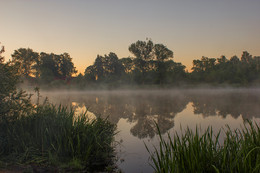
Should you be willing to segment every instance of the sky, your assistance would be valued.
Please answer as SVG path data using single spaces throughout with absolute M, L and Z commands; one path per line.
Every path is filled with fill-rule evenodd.
M 87 66 L 92 65 L 97 55 L 109 54 L 109 52 L 113 52 L 117 54 L 119 58 L 133 56 L 128 50 L 129 45 L 139 40 L 151 39 L 155 43 L 161 43 L 165 45 L 174 52 L 174 61 L 180 62 L 186 66 L 188 70 L 192 67 L 192 60 L 206 56 L 212 58 L 217 58 L 224 54 L 228 59 L 234 55 L 241 56 L 243 50 L 247 50 L 251 55 L 260 56 L 260 0 L 0 0 L 0 43 L 5 46 L 5 51 L 4 55 L 7 61 L 10 58 L 12 53 L 19 48 L 30 48 L 37 52 L 42 52 L 60 54 L 66 52 L 70 54 L 77 69 L 83 73 Z

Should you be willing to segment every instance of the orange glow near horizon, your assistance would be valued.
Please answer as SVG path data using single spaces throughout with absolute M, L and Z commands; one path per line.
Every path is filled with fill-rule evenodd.
M 222 55 L 224 55 L 229 59 L 234 55 L 238 56 L 240 58 L 244 49 L 240 49 L 242 50 L 230 51 L 229 53 L 226 49 L 227 54 L 216 52 L 214 52 L 204 51 L 204 53 L 194 52 L 189 51 L 191 52 L 179 51 L 182 53 L 174 52 L 174 56 L 173 60 L 176 62 L 179 62 L 186 66 L 186 70 L 191 71 L 192 65 L 192 61 L 195 59 L 199 59 L 203 56 L 205 56 L 211 58 L 218 58 Z M 45 53 L 50 53 L 61 54 L 65 52 L 69 53 L 75 66 L 78 71 L 77 75 L 78 74 L 80 73 L 84 74 L 86 68 L 94 63 L 96 57 L 99 55 L 109 54 L 109 52 L 113 52 L 114 51 L 108 51 L 105 53 L 95 53 L 89 54 L 86 52 L 87 53 L 83 53 L 83 51 L 70 53 L 70 52 L 63 50 L 65 51 L 54 52 L 56 51 L 46 51 L 47 52 Z M 13 54 L 14 50 L 21 48 L 22 47 L 18 47 L 13 50 L 8 49 L 3 43 L 1 45 L 5 46 L 5 51 L 3 54 L 5 58 L 6 62 L 7 61 L 11 58 L 11 54 Z M 125 51 L 120 51 L 120 53 L 114 52 L 115 53 L 117 54 L 119 58 L 127 57 L 129 56 L 133 57 L 133 55 L 128 51 L 128 47 L 126 47 Z M 252 50 L 247 50 L 248 52 L 254 56 L 259 56 L 260 54 L 256 51 L 255 55 L 254 52 L 252 54 Z M 41 52 L 45 52 L 45 51 L 37 50 L 29 46 L 26 47 L 32 48 L 35 51 L 40 53 Z M 169 46 L 165 45 L 169 48 L 174 51 L 174 49 L 171 49 Z
M 179 62 L 186 66 L 188 70 L 192 67 L 192 60 L 199 59 L 203 56 L 213 58 L 217 58 L 224 54 L 228 59 L 234 55 L 240 56 L 245 49 L 254 56 L 260 56 L 260 36 L 259 32 L 260 28 L 260 1 L 254 0 L 248 1 L 226 0 L 212 1 L 201 0 L 195 1 L 163 1 L 149 0 L 139 1 L 135 0 L 129 1 L 104 0 L 96 1 L 69 1 L 57 0 L 35 1 L 19 0 L 7 1 L 0 3 L 3 7 L 0 12 L 1 23 L 3 27 L 0 27 L 0 41 L 5 47 L 6 51 L 4 55 L 7 60 L 11 58 L 11 54 L 17 49 L 22 48 L 30 48 L 37 52 L 42 52 L 60 54 L 67 52 L 73 59 L 74 64 L 79 72 L 84 73 L 86 67 L 93 64 L 97 54 L 103 55 L 113 51 L 120 58 L 132 56 L 127 47 L 138 40 L 144 40 L 150 37 L 154 43 L 161 43 L 165 45 L 174 52 L 174 61 Z

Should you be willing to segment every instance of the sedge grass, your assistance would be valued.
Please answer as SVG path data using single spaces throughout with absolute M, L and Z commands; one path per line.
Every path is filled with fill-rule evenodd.
M 260 172 L 260 129 L 257 123 L 253 123 L 248 121 L 248 123 L 244 124 L 243 128 L 232 131 L 228 126 L 224 130 L 224 142 L 220 144 L 220 137 L 221 129 L 215 136 L 211 127 L 210 127 L 204 132 L 200 134 L 200 131 L 197 127 L 194 133 L 189 127 L 182 135 L 176 134 L 172 137 L 168 134 L 167 140 L 163 138 L 158 127 L 159 137 L 160 142 L 159 147 L 154 147 L 154 149 L 149 149 L 145 143 L 147 151 L 150 152 L 151 164 L 155 171 L 155 172 L 170 173 L 168 172 L 183 173 L 197 172 L 204 173 L 202 172 L 231 173 L 237 173 Z
M 85 113 L 75 118 L 73 110 L 68 110 L 62 106 L 56 107 L 52 105 L 45 105 L 43 106 L 39 106 L 32 114 L 20 117 L 14 120 L 2 117 L 0 121 L 0 161 L 1 165 L 11 164 L 34 165 L 47 165 L 67 169 L 71 169 L 93 171 L 93 170 L 102 169 L 111 164 L 114 153 L 114 149 L 113 144 L 116 127 L 105 119 L 99 118 L 90 121 Z

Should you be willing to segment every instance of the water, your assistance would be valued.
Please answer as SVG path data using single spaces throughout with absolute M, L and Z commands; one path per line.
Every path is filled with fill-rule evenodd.
M 260 123 L 260 89 L 197 89 L 195 90 L 148 90 L 126 91 L 122 90 L 118 91 L 86 91 L 77 92 L 75 91 L 41 92 L 42 97 L 47 96 L 52 103 L 70 106 L 75 106 L 77 113 L 88 110 L 90 118 L 94 118 L 97 114 L 103 117 L 108 117 L 109 121 L 117 125 L 118 133 L 116 140 L 120 144 L 117 146 L 118 160 L 117 164 L 123 172 L 153 172 L 152 168 L 149 164 L 149 155 L 145 148 L 144 144 L 145 142 L 149 148 L 158 146 L 158 139 L 155 121 L 159 126 L 162 132 L 165 136 L 167 131 L 171 134 L 176 133 L 180 133 L 187 127 L 194 129 L 198 127 L 203 130 L 210 125 L 216 133 L 221 128 L 225 128 L 225 125 L 229 125 L 231 129 L 241 128 L 241 126 L 246 119 L 252 120 Z

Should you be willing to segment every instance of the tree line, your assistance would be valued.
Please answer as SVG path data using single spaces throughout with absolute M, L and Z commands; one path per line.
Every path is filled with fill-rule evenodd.
M 192 71 L 190 75 L 191 80 L 198 82 L 215 83 L 229 83 L 246 84 L 254 82 L 259 82 L 260 76 L 260 56 L 254 56 L 250 55 L 246 50 L 242 54 L 240 60 L 237 56 L 233 56 L 228 60 L 224 55 L 219 58 L 213 58 L 203 57 L 199 60 L 193 60 L 193 64 Z
M 18 73 L 24 78 L 28 80 L 32 80 L 35 79 L 37 83 L 38 82 L 51 82 L 54 80 L 67 80 L 71 78 L 73 74 L 75 74 L 77 71 L 73 64 L 72 59 L 68 53 L 64 53 L 59 55 L 52 53 L 49 54 L 44 52 L 38 53 L 29 48 L 21 48 L 19 49 L 14 51 L 14 53 L 10 56 L 12 56 L 12 60 L 11 62 L 14 66 L 18 67 Z
M 193 60 L 193 67 L 189 73 L 184 65 L 173 60 L 173 51 L 169 49 L 164 44 L 156 44 L 151 40 L 142 41 L 138 40 L 137 42 L 131 44 L 128 49 L 133 55 L 133 57 L 128 57 L 120 58 L 113 52 L 103 55 L 97 55 L 94 63 L 86 68 L 84 74 L 80 74 L 76 75 L 77 71 L 72 61 L 72 57 L 68 53 L 64 53 L 59 55 L 52 53 L 46 53 L 44 52 L 38 53 L 29 48 L 21 48 L 13 52 L 10 64 L 16 66 L 19 74 L 24 80 L 28 80 L 37 84 L 46 84 L 51 85 L 56 83 L 61 84 L 70 83 L 82 87 L 86 87 L 90 85 L 108 84 L 121 85 L 135 84 L 140 85 L 169 85 L 192 84 L 204 83 L 217 84 L 243 84 L 258 83 L 260 79 L 260 56 L 252 56 L 246 50 L 242 53 L 241 58 L 234 56 L 228 59 L 224 55 L 219 58 L 209 58 L 204 56 L 200 59 Z

